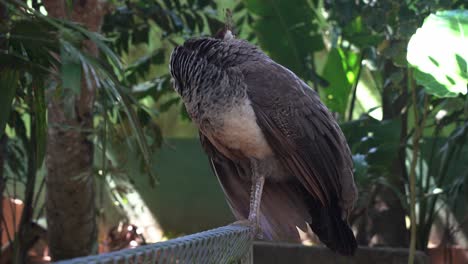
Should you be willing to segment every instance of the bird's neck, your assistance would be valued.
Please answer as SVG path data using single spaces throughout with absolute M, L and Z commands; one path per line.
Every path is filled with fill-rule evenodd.
M 204 120 L 213 120 L 219 113 L 231 108 L 245 99 L 247 95 L 245 87 L 242 84 L 235 76 L 226 74 L 215 82 L 203 82 L 198 85 L 188 89 L 186 93 L 182 95 L 183 100 L 187 110 L 192 119 L 197 123 L 201 123 Z M 208 75 L 205 79 L 205 80 L 209 80 Z

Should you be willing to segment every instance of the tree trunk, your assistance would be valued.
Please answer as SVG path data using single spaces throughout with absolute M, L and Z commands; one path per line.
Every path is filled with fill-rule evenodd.
M 59 98 L 52 98 L 48 105 L 48 120 L 49 124 L 47 150 L 47 172 L 46 183 L 47 189 L 46 204 L 48 228 L 48 238 L 51 256 L 54 261 L 87 255 L 97 252 L 97 232 L 94 177 L 93 172 L 93 145 L 90 139 L 90 131 L 93 127 L 93 107 L 96 86 L 87 87 L 86 82 L 82 79 L 81 92 L 75 103 L 75 114 L 73 118 L 65 114 L 63 100 Z M 66 11 L 67 5 L 65 0 L 44 0 L 43 2 L 50 16 L 58 18 L 70 19 L 84 25 L 91 31 L 99 31 L 105 11 L 102 1 L 96 0 L 73 1 L 73 6 L 71 12 Z M 94 56 L 98 55 L 97 48 L 92 42 L 85 42 L 83 47 Z

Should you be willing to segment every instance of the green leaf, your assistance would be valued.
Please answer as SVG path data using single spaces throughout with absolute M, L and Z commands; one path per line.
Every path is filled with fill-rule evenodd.
M 370 117 L 366 117 L 362 119 L 339 124 L 353 153 L 359 153 L 366 156 L 366 161 L 369 165 L 369 172 L 388 173 L 388 172 L 393 160 L 396 156 L 400 142 L 400 136 L 401 124 L 400 120 L 396 119 L 380 121 Z
M 47 129 L 46 108 L 47 110 L 45 99 L 44 83 L 40 81 L 35 84 L 34 97 L 33 96 L 34 103 L 36 134 L 36 161 L 39 168 L 41 166 L 45 156 L 46 146 L 47 133 Z
M 426 18 L 422 27 L 412 36 L 408 45 L 407 59 L 411 66 L 415 67 L 415 72 L 414 76 L 417 82 L 425 87 L 427 92 L 440 97 L 453 97 L 458 95 L 459 93 L 466 94 L 468 86 L 468 74 L 467 70 L 468 54 L 468 10 L 453 10 L 439 12 L 432 14 Z
M 382 41 L 383 37 L 379 35 L 374 32 L 370 32 L 368 28 L 363 26 L 363 21 L 362 16 L 357 16 L 348 24 L 343 28 L 343 37 L 355 45 L 359 47 L 364 48 L 376 45 Z
M 2 90 L 2 94 L 0 97 L 0 137 L 2 137 L 5 129 L 5 127 L 10 115 L 12 102 L 14 98 L 15 92 L 18 86 L 19 75 L 18 71 L 7 69 L 5 69 L 0 72 L 0 86 Z
M 139 123 L 138 117 L 133 108 L 136 103 L 132 97 L 125 92 L 130 93 L 129 89 L 124 89 L 121 81 L 126 79 L 119 56 L 108 47 L 107 40 L 103 36 L 95 32 L 91 32 L 82 26 L 71 21 L 58 19 L 52 19 L 29 7 L 24 3 L 20 1 L 14 1 L 20 8 L 10 10 L 22 18 L 30 15 L 47 25 L 51 28 L 55 28 L 53 36 L 58 36 L 60 45 L 53 46 L 52 52 L 48 52 L 40 53 L 47 59 L 53 59 L 60 57 L 60 64 L 56 67 L 60 69 L 60 78 L 65 91 L 64 95 L 64 100 L 69 100 L 70 103 L 65 104 L 66 109 L 73 109 L 70 105 L 74 103 L 74 97 L 81 92 L 82 74 L 88 87 L 95 84 L 98 89 L 110 94 L 115 103 L 120 104 L 123 108 L 128 117 L 129 124 L 134 134 L 143 157 L 146 172 L 150 175 L 151 184 L 157 183 L 157 177 L 151 169 L 150 151 L 142 127 Z M 83 39 L 87 39 L 94 43 L 99 50 L 100 57 L 96 58 L 91 54 L 82 51 L 79 45 Z M 40 111 L 42 117 L 42 108 L 41 101 L 36 106 L 35 110 Z M 25 63 L 28 63 L 28 57 L 24 56 Z M 18 48 L 17 54 L 22 54 Z M 36 45 L 36 50 L 41 50 Z M 54 56 L 59 52 L 60 56 Z M 20 42 L 18 47 L 22 47 Z
M 286 67 L 304 79 L 309 80 L 311 75 L 307 66 L 307 59 L 312 57 L 314 51 L 322 50 L 324 46 L 322 38 L 318 31 L 317 25 L 313 24 L 314 16 L 314 11 L 307 1 L 303 0 L 294 1 L 294 4 L 286 0 L 273 0 L 269 1 L 255 0 L 244 0 L 249 11 L 259 16 L 255 21 L 253 27 L 256 33 L 261 47 L 265 51 L 270 55 L 272 59 Z
M 352 156 L 354 167 L 354 175 L 356 179 L 363 179 L 367 178 L 368 174 L 369 165 L 366 160 L 366 156 L 362 154 L 355 154 Z
M 344 116 L 347 107 L 349 95 L 351 91 L 351 87 L 356 77 L 356 58 L 357 58 L 356 54 L 348 54 L 348 56 L 342 51 L 336 48 L 332 48 L 329 53 L 322 75 L 329 83 L 328 87 L 320 90 L 320 95 L 323 101 L 333 112 L 337 112 L 342 116 Z
M 174 97 L 176 98 L 172 98 L 161 104 L 160 108 L 160 112 L 167 112 L 170 108 L 172 106 L 179 103 L 180 101 L 180 97 Z

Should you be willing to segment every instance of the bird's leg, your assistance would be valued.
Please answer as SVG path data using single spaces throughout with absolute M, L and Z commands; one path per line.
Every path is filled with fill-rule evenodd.
M 259 226 L 260 208 L 261 200 L 263 189 L 265 178 L 262 174 L 260 170 L 259 171 L 258 161 L 252 159 L 251 163 L 252 169 L 252 183 L 250 197 L 250 208 L 248 220 L 253 224 L 254 230 L 254 235 L 262 234 L 260 233 Z
M 244 220 L 240 220 L 233 223 L 233 225 L 242 225 L 251 227 L 252 229 L 253 236 L 261 239 L 262 238 L 259 225 L 260 211 L 260 207 L 262 194 L 265 178 L 262 173 L 262 171 L 259 167 L 259 161 L 252 159 L 251 162 L 252 175 L 251 180 L 252 182 L 250 196 L 250 203 L 249 214 L 248 219 Z
M 259 177 L 254 179 L 253 179 L 250 198 L 250 208 L 248 220 L 254 222 L 258 222 L 259 220 L 259 214 L 261 199 L 265 177 Z

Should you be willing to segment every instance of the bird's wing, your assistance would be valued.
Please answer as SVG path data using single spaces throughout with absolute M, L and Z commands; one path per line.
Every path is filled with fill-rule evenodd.
M 302 199 L 301 187 L 294 182 L 283 183 L 279 183 L 271 181 L 266 181 L 263 190 L 260 215 L 260 225 L 265 239 L 286 241 L 293 242 L 300 242 L 300 238 L 296 228 L 297 227 L 308 233 L 305 222 L 310 220 L 310 216 Z M 236 218 L 239 219 L 246 219 L 249 215 L 251 180 L 250 164 L 246 161 L 235 162 L 227 158 L 213 146 L 206 136 L 200 133 L 200 139 L 202 146 L 209 157 L 211 168 L 217 177 L 224 192 L 227 201 Z
M 302 184 L 307 191 L 325 207 L 336 203 L 346 212 L 351 209 L 356 198 L 356 191 L 352 171 L 353 166 L 350 152 L 343 134 L 334 118 L 328 110 L 320 101 L 318 95 L 296 76 L 292 72 L 270 60 L 243 65 L 242 70 L 247 88 L 248 95 L 257 118 L 257 122 L 270 145 L 283 164 Z

